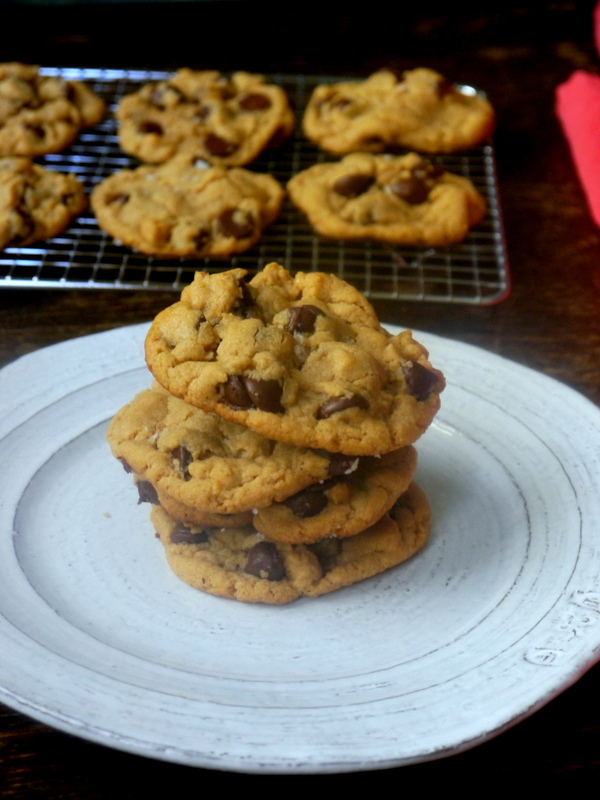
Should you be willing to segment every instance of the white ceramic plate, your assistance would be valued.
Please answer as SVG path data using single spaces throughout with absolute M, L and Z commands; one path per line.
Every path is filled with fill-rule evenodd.
M 97 742 L 150 757 L 204 767 L 255 772 L 338 772 L 401 765 L 457 753 L 489 738 L 528 715 L 563 690 L 597 659 L 600 647 L 599 479 L 600 411 L 576 393 L 546 377 L 472 347 L 424 334 L 419 336 L 449 379 L 438 419 L 421 440 L 418 479 L 430 498 L 436 523 L 425 551 L 405 564 L 364 583 L 315 600 L 303 600 L 281 607 L 242 604 L 198 593 L 171 575 L 148 519 L 148 506 L 139 506 L 131 480 L 111 456 L 103 436 L 110 416 L 151 381 L 141 355 L 145 325 L 78 339 L 34 353 L 5 368 L 1 374 L 0 463 L 3 484 L 0 523 L 0 701 L 47 724 Z

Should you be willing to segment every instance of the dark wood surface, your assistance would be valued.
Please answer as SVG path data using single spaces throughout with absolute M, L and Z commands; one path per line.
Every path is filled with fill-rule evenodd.
M 477 13 L 459 4 L 423 3 L 418 10 L 386 9 L 384 19 L 334 15 L 311 3 L 281 9 L 264 3 L 204 2 L 122 6 L 32 7 L 13 4 L 16 22 L 36 21 L 33 32 L 18 23 L 3 45 L 3 60 L 22 60 L 51 66 L 171 68 L 184 67 L 364 75 L 386 64 L 400 69 L 428 65 L 457 81 L 476 84 L 487 91 L 499 114 L 496 138 L 499 182 L 513 286 L 509 299 L 490 307 L 401 302 L 376 303 L 382 321 L 425 330 L 479 346 L 555 377 L 600 405 L 600 231 L 592 222 L 554 111 L 554 87 L 578 68 L 600 71 L 592 34 L 592 3 L 535 4 L 489 3 Z M 315 781 L 329 788 L 372 785 L 374 779 L 418 780 L 422 786 L 457 786 L 460 792 L 479 782 L 561 779 L 592 797 L 600 770 L 599 665 L 559 697 L 528 719 L 493 740 L 457 756 L 384 773 L 293 778 L 301 787 Z M 167 780 L 178 794 L 202 790 L 211 773 L 120 753 L 53 730 L 0 706 L 0 796 L 12 798 L 137 798 Z M 0 294 L 0 365 L 47 345 L 81 335 L 147 320 L 175 299 L 172 293 L 65 290 L 3 290 Z M 291 777 L 218 774 L 219 790 L 251 786 L 289 789 Z M 150 19 L 149 29 L 140 29 L 141 15 Z

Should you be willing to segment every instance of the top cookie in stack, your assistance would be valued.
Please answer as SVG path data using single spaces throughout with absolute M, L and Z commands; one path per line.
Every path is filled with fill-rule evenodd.
M 415 341 L 408 330 L 393 337 L 382 328 L 372 307 L 358 291 L 334 275 L 322 273 L 299 273 L 293 276 L 274 262 L 248 282 L 246 270 L 236 269 L 213 275 L 197 272 L 193 283 L 182 292 L 181 300 L 157 315 L 146 339 L 146 363 L 157 380 L 167 391 L 192 405 L 249 428 L 275 441 L 353 455 L 378 455 L 414 443 L 427 428 L 438 409 L 444 375 L 429 364 L 427 350 Z

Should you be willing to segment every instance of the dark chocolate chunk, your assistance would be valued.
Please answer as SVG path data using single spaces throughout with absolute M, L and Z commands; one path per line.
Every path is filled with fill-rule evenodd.
M 337 538 L 329 537 L 307 546 L 317 558 L 324 573 L 330 571 L 335 565 L 342 548 L 341 542 Z
M 310 333 L 314 332 L 316 319 L 319 316 L 325 316 L 323 311 L 313 305 L 308 304 L 304 305 L 294 306 L 289 309 L 289 320 L 284 329 L 292 333 Z
M 186 480 L 191 477 L 188 470 L 189 465 L 194 460 L 192 454 L 183 444 L 171 451 L 171 457 L 178 462 L 178 468 L 179 470 Z
M 417 179 L 413 174 L 407 178 L 398 180 L 389 185 L 390 191 L 394 194 L 410 204 L 420 204 L 427 200 L 429 193 L 429 189 L 424 181 Z
M 336 180 L 332 187 L 335 192 L 340 195 L 349 198 L 353 198 L 359 196 L 368 190 L 375 180 L 373 176 L 356 173 L 347 174 L 342 176 Z
M 260 541 L 249 550 L 246 564 L 244 568 L 244 572 L 257 577 L 271 581 L 278 581 L 283 580 L 286 576 L 285 567 L 276 546 L 272 542 L 264 541 Z
M 200 251 L 204 249 L 208 243 L 210 239 L 210 234 L 205 230 L 200 229 L 197 233 L 193 238 L 193 243 L 196 250 Z
M 247 390 L 243 379 L 239 376 L 230 376 L 225 384 L 223 384 L 222 395 L 223 401 L 232 408 L 237 409 L 249 409 L 254 406 Z
M 132 473 L 133 471 L 131 467 L 125 459 L 121 457 L 120 456 L 117 460 L 120 462 L 124 469 L 126 473 Z
M 332 477 L 349 474 L 357 468 L 359 460 L 357 456 L 350 456 L 339 453 L 326 453 L 330 463 L 329 464 L 328 474 Z
M 154 487 L 149 481 L 139 481 L 136 483 L 139 497 L 138 504 L 145 502 L 157 505 L 159 504 L 158 496 Z
M 209 537 L 207 530 L 201 530 L 197 532 L 193 532 L 190 528 L 186 526 L 182 523 L 178 523 L 171 532 L 170 537 L 170 541 L 175 544 L 199 544 L 207 542 Z
M 317 515 L 327 507 L 328 499 L 324 490 L 324 484 L 316 484 L 305 489 L 288 498 L 284 501 L 284 505 L 290 509 L 296 517 L 303 518 L 309 518 Z
M 281 402 L 282 392 L 282 388 L 280 384 L 277 380 L 264 380 L 247 377 L 244 382 L 247 392 L 252 401 L 254 407 L 260 410 L 272 413 L 282 413 L 284 410 Z
M 427 368 L 417 362 L 411 362 L 402 366 L 403 371 L 410 393 L 420 401 L 427 400 L 438 381 L 437 375 Z
M 205 147 L 211 155 L 219 157 L 227 157 L 233 154 L 239 146 L 222 138 L 213 133 L 208 133 L 204 140 Z
M 248 93 L 242 97 L 239 103 L 240 108 L 247 111 L 254 111 L 263 110 L 271 106 L 271 102 L 268 96 L 258 93 Z
M 250 237 L 253 233 L 255 229 L 255 223 L 250 213 L 241 209 L 231 208 L 222 212 L 218 219 L 218 226 L 222 234 L 226 236 L 230 236 L 239 240 Z
M 153 134 L 162 135 L 164 131 L 162 127 L 159 123 L 152 121 L 142 121 L 138 126 L 138 131 L 143 134 Z
M 369 408 L 369 402 L 361 395 L 356 394 L 349 397 L 332 397 L 325 401 L 317 411 L 317 419 L 324 419 L 328 418 L 334 414 L 349 408 L 356 407 L 365 410 Z

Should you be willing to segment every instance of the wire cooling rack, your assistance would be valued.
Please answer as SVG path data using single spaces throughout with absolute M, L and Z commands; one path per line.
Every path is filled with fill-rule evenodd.
M 331 271 L 355 286 L 369 298 L 483 304 L 491 304 L 505 298 L 510 288 L 497 185 L 493 144 L 490 140 L 474 150 L 437 159 L 447 170 L 468 177 L 487 200 L 488 212 L 484 221 L 459 244 L 441 248 L 395 247 L 372 241 L 358 242 L 326 239 L 316 234 L 302 214 L 286 199 L 280 218 L 267 229 L 260 243 L 251 250 L 225 261 L 152 258 L 123 247 L 100 229 L 90 208 L 74 220 L 66 231 L 55 238 L 27 247 L 11 247 L 0 253 L 0 286 L 10 287 L 178 290 L 191 281 L 196 270 L 214 272 L 238 266 L 254 273 L 273 260 L 293 271 Z M 66 151 L 39 160 L 50 169 L 73 173 L 84 183 L 88 192 L 99 182 L 118 170 L 135 167 L 139 162 L 120 151 L 113 112 L 119 100 L 147 82 L 167 78 L 169 73 L 152 71 L 45 68 L 42 73 L 84 81 L 108 102 L 109 112 L 106 121 L 80 134 L 78 140 Z M 317 84 L 341 79 L 328 76 L 271 75 L 267 78 L 285 88 L 297 113 L 298 123 L 294 136 L 279 149 L 260 156 L 249 168 L 272 174 L 284 185 L 295 173 L 328 158 L 302 136 L 299 123 L 308 98 Z

